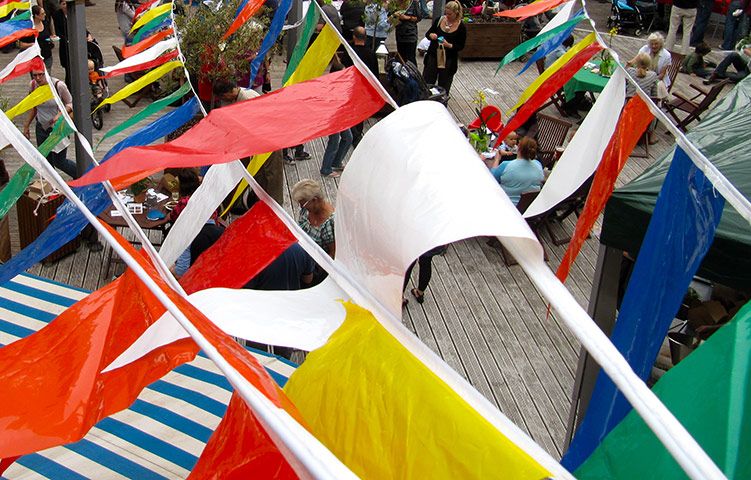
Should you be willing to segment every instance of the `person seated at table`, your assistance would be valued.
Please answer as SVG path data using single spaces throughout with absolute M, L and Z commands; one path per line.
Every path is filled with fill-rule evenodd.
M 707 43 L 702 42 L 695 46 L 694 52 L 687 55 L 683 60 L 680 71 L 695 77 L 700 77 L 704 78 L 708 77 L 717 66 L 714 62 L 708 61 L 704 57 L 711 52 L 711 48 Z
M 521 139 L 518 149 L 518 155 L 516 159 L 500 163 L 500 156 L 498 156 L 491 172 L 514 205 L 518 204 L 522 193 L 541 189 L 544 178 L 542 163 L 536 159 L 538 146 L 536 141 L 528 136 Z
M 518 150 L 519 135 L 515 132 L 510 132 L 507 136 L 501 143 L 500 147 L 498 148 L 497 153 L 500 157 L 500 161 L 505 161 L 512 160 L 517 158 Z
M 666 89 L 663 96 L 667 96 L 667 90 L 670 86 L 670 79 L 666 75 L 668 67 L 672 64 L 672 58 L 670 52 L 664 48 L 664 38 L 660 33 L 654 32 L 648 36 L 648 44 L 642 47 L 637 54 L 642 53 L 647 53 L 650 57 L 650 70 L 654 71 L 657 75 L 659 80 L 662 80 Z M 636 61 L 636 56 L 625 64 L 627 68 L 634 65 Z
M 658 95 L 658 86 L 659 80 L 656 73 L 650 69 L 651 63 L 651 57 L 646 53 L 639 53 L 635 59 L 634 66 L 627 68 L 627 71 L 642 90 L 649 96 L 654 97 Z M 650 144 L 656 144 L 658 139 L 654 134 L 654 130 L 656 126 L 656 120 L 649 124 L 647 137 Z M 626 83 L 626 97 L 635 97 L 637 93 L 635 84 L 627 80 Z
M 546 56 L 544 62 L 545 69 L 549 68 L 552 64 L 567 52 L 574 44 L 574 37 L 575 36 L 571 35 L 563 41 L 562 44 L 557 47 Z

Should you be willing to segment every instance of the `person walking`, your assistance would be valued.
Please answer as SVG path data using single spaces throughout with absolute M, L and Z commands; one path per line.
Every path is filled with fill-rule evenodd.
M 678 52 L 684 55 L 688 55 L 691 35 L 692 30 L 696 19 L 699 0 L 674 0 L 670 17 L 668 34 L 666 40 L 666 46 L 669 51 L 675 51 L 674 49 L 678 27 L 682 24 L 683 28 L 682 31 L 681 48 Z
M 431 41 L 424 60 L 423 76 L 427 84 L 437 84 L 445 89 L 448 95 L 455 74 L 458 69 L 458 53 L 464 48 L 466 40 L 466 28 L 462 22 L 462 7 L 457 1 L 451 1 L 446 4 L 445 15 L 435 20 L 425 36 Z M 442 57 L 439 62 L 439 56 Z

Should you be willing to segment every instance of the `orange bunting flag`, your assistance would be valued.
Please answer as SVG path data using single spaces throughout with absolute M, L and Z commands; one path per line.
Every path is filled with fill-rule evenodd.
M 521 20 L 537 15 L 554 8 L 570 0 L 541 0 L 536 2 L 517 8 L 502 11 L 494 14 L 494 16 L 503 17 L 519 18 Z
M 234 392 L 224 417 L 207 444 L 201 456 L 189 475 L 188 480 L 220 479 L 235 480 L 251 478 L 284 479 L 294 479 L 298 477 L 240 396 Z
M 560 281 L 564 282 L 567 277 L 571 267 L 585 240 L 605 206 L 614 188 L 617 177 L 637 143 L 639 139 L 646 130 L 653 117 L 648 107 L 639 96 L 634 96 L 626 105 L 622 113 L 615 132 L 610 141 L 596 172 L 590 192 L 583 210 L 577 222 L 574 233 L 556 274 Z
M 247 2 L 242 9 L 237 15 L 235 19 L 222 39 L 223 40 L 228 37 L 244 24 L 257 12 L 260 7 L 264 4 L 265 0 L 247 0 Z
M 174 29 L 170 28 L 159 32 L 142 40 L 134 45 L 122 47 L 122 54 L 123 58 L 127 58 L 143 51 L 164 39 L 168 36 L 174 34 Z

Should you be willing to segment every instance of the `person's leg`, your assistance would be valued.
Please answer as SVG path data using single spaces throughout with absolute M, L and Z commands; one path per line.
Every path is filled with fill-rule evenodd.
M 310 158 L 310 154 L 304 151 L 304 144 L 301 144 L 294 147 L 295 149 L 295 159 L 298 160 L 306 160 Z
M 340 140 L 340 133 L 336 133 L 329 136 L 327 145 L 323 157 L 320 172 L 323 175 L 328 175 L 333 173 L 332 166 L 339 146 Z
M 713 10 L 714 0 L 699 0 L 699 3 L 697 11 L 697 15 L 694 27 L 691 33 L 691 46 L 695 46 L 704 41 L 704 34 Z
M 416 64 L 416 50 L 417 42 L 397 42 L 397 50 L 400 55 L 405 62 L 411 62 Z
M 351 145 L 353 140 L 353 136 L 349 128 L 339 133 L 340 137 L 339 145 L 333 160 L 332 169 L 338 169 L 342 168 L 344 159 Z
M 447 94 L 449 94 L 453 80 L 453 74 L 449 73 L 448 69 L 439 69 L 438 78 L 438 85 L 445 88 Z
M 726 15 L 724 32 L 722 46 L 721 44 L 721 49 L 726 50 L 731 50 L 734 48 L 737 38 L 739 18 L 733 15 L 733 12 L 743 7 L 743 2 L 736 0 L 730 2 Z
M 53 64 L 53 57 L 51 56 L 45 59 L 44 60 L 44 64 L 48 71 L 51 71 Z
M 46 157 L 49 163 L 70 176 L 74 179 L 78 178 L 76 164 L 66 158 L 67 154 L 67 148 L 58 153 L 52 152 Z M 47 130 L 43 128 L 39 122 L 36 122 L 35 130 L 37 143 L 38 147 L 49 137 L 52 129 Z
M 420 256 L 418 260 L 420 269 L 419 271 L 418 286 L 418 290 L 423 294 L 427 288 L 432 276 L 432 259 L 433 257 L 441 254 L 446 248 L 446 246 L 442 245 L 432 249 Z
M 715 70 L 712 75 L 714 77 L 725 78 L 727 75 L 727 68 L 736 61 L 736 57 L 738 60 L 742 60 L 737 52 L 732 52 L 725 57 L 720 63 Z
M 686 56 L 689 52 L 690 36 L 690 32 L 692 31 L 696 18 L 697 13 L 697 9 L 686 9 L 683 18 L 683 30 L 681 42 L 681 49 L 680 53 Z
M 424 59 L 423 77 L 426 83 L 430 85 L 435 84 L 438 77 L 437 58 L 434 52 L 433 54 L 427 53 Z
M 415 261 L 411 263 L 406 272 L 405 275 L 403 286 L 403 291 L 407 290 L 406 289 L 414 267 L 416 265 L 416 261 Z
M 673 6 L 671 12 L 669 22 L 669 30 L 664 44 L 666 49 L 670 51 L 674 51 L 674 46 L 678 28 L 681 23 L 683 9 Z

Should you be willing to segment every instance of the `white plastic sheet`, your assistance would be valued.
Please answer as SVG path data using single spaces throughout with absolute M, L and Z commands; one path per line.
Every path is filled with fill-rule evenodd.
M 20 64 L 27 62 L 31 60 L 35 57 L 40 55 L 40 48 L 38 43 L 34 42 L 31 46 L 22 51 L 4 68 L 0 72 L 0 80 L 5 78 Z
M 122 69 L 127 67 L 136 66 L 158 58 L 163 53 L 168 50 L 177 48 L 177 40 L 174 36 L 159 42 L 145 50 L 125 59 L 114 66 L 100 68 L 103 72 L 108 73 L 114 70 Z
M 616 126 L 625 101 L 625 79 L 622 70 L 616 70 L 566 149 L 546 181 L 539 195 L 523 214 L 528 218 L 546 212 L 577 190 L 595 171 L 601 160 Z

